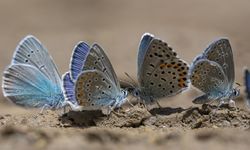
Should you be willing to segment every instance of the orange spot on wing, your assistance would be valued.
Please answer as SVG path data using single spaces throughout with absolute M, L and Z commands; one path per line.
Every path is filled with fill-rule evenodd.
M 160 64 L 160 67 L 163 68 L 168 64 L 163 63 L 165 64 Z

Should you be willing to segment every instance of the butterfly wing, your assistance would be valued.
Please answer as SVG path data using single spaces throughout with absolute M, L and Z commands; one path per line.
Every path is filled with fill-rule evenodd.
M 183 90 L 188 87 L 188 82 L 187 78 L 188 70 L 189 69 L 187 63 L 180 59 L 177 55 L 175 51 L 170 47 L 169 47 L 167 43 L 159 39 L 146 37 L 143 37 L 142 39 L 141 45 L 143 45 L 142 43 L 147 43 L 146 46 L 141 46 L 141 50 L 140 48 L 138 57 L 144 56 L 144 58 L 138 58 L 138 61 L 144 61 L 142 62 L 138 62 L 138 66 L 140 66 L 138 71 L 138 75 L 139 85 L 141 91 L 147 98 L 151 97 L 150 100 L 154 99 L 175 95 Z M 151 43 L 147 41 L 152 38 Z M 143 36 L 151 36 L 147 34 Z M 148 48 L 146 50 L 142 48 Z M 144 55 L 141 53 L 145 53 Z
M 80 106 L 84 106 L 86 108 L 90 108 L 97 109 L 102 108 L 106 106 L 112 106 L 116 105 L 117 101 L 117 97 L 118 98 L 120 93 L 118 92 L 114 92 L 117 91 L 116 86 L 113 81 L 112 81 L 102 72 L 98 70 L 86 70 L 81 73 L 78 77 L 77 82 L 76 80 L 75 90 L 76 98 Z M 121 104 L 121 99 L 119 99 L 119 100 Z
M 137 65 L 138 71 L 138 79 L 140 76 L 141 72 L 140 72 L 142 67 L 142 63 L 143 63 L 146 52 L 147 51 L 149 46 L 151 42 L 154 38 L 154 35 L 153 35 L 149 33 L 145 33 L 142 37 L 140 42 L 138 56 L 137 63 L 138 67 Z
M 223 70 L 219 64 L 213 61 L 212 61 L 205 59 L 196 59 L 192 65 L 192 66 L 190 69 L 190 79 L 193 86 L 194 86 L 203 92 L 207 94 L 207 95 L 197 99 L 197 100 L 193 101 L 196 103 L 202 103 L 199 101 L 201 101 L 205 102 L 204 98 L 206 97 L 212 100 L 213 99 L 215 99 L 224 93 L 220 93 L 223 92 L 225 92 L 227 89 L 228 81 L 226 76 L 225 75 Z
M 48 77 L 35 67 L 31 65 L 23 64 L 14 64 L 10 66 L 4 71 L 3 80 L 3 93 L 5 97 L 7 97 L 13 102 L 18 105 L 26 107 L 41 107 L 46 106 L 50 108 L 55 108 L 59 106 L 63 100 L 63 95 L 60 87 L 50 80 L 49 81 Z
M 107 78 L 109 78 L 109 80 L 113 82 L 120 91 L 120 85 L 115 72 L 108 58 L 104 52 L 104 50 L 97 44 L 93 44 L 87 57 L 83 68 L 83 72 L 85 70 L 98 70 L 104 73 Z
M 59 74 L 55 65 L 51 57 L 48 53 L 47 49 L 33 36 L 29 35 L 24 38 L 19 44 L 16 49 L 10 67 L 6 69 L 3 79 L 3 87 L 4 95 L 12 101 L 17 104 L 22 106 L 33 107 L 41 107 L 45 105 L 49 107 L 58 107 L 58 104 L 63 101 L 63 96 L 61 86 L 61 80 Z
M 66 74 L 64 77 L 64 87 L 66 96 L 70 101 L 74 101 L 74 99 L 77 101 L 78 105 L 83 106 L 88 109 L 92 108 L 94 109 L 98 109 L 103 106 L 112 106 L 116 101 L 117 97 L 121 92 L 120 86 L 113 68 L 108 58 L 101 47 L 97 44 L 93 44 L 91 48 L 84 42 L 80 42 L 75 47 L 72 55 L 71 64 L 70 69 L 71 67 L 71 75 L 72 79 L 70 82 L 70 77 Z M 100 89 L 90 88 L 91 92 L 89 93 L 88 89 L 83 88 L 81 91 L 79 91 L 80 86 L 84 87 L 85 84 L 92 87 L 96 87 L 103 86 L 103 90 L 106 90 L 105 97 L 96 98 L 90 94 L 97 95 L 101 93 Z M 96 79 L 104 79 L 100 82 L 92 82 L 92 78 L 90 78 L 96 75 Z M 103 85 L 110 85 L 106 87 Z M 79 97 L 80 94 L 83 97 Z M 72 96 L 75 95 L 75 98 Z M 90 81 L 90 83 L 86 81 Z
M 205 58 L 211 61 L 213 61 L 219 64 L 221 67 L 228 80 L 229 85 L 228 85 L 230 88 L 231 89 L 233 85 L 235 79 L 234 64 L 232 49 L 228 39 L 224 38 L 219 38 L 221 39 L 216 40 L 208 46 L 205 50 L 203 54 L 203 58 Z
M 20 64 L 18 63 L 31 65 L 33 66 L 42 72 L 46 77 L 57 85 L 60 85 L 61 87 L 61 79 L 56 66 L 53 61 L 47 50 L 41 43 L 38 39 L 31 35 L 28 35 L 21 41 L 17 47 L 12 60 L 12 64 Z
M 245 70 L 245 80 L 246 92 L 247 96 L 246 101 L 248 106 L 250 107 L 250 74 L 248 70 L 246 68 Z
M 75 84 L 72 79 L 71 80 L 70 73 L 68 72 L 64 74 L 63 77 L 63 83 L 64 95 L 66 99 L 74 104 L 76 104 L 75 91 Z
M 90 48 L 87 43 L 83 42 L 79 42 L 75 47 L 72 54 L 70 68 L 72 80 L 75 81 L 80 73 L 81 73 L 82 70 L 90 50 Z

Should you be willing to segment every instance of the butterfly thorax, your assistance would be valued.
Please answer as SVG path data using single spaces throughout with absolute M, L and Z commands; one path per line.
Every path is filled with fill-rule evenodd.
M 234 99 L 239 96 L 240 92 L 240 90 L 235 88 L 234 88 L 230 90 L 227 90 L 227 92 L 223 93 L 220 94 L 217 99 L 220 101 L 226 102 L 230 102 L 229 101 Z
M 127 99 L 125 98 L 129 95 L 128 94 L 127 90 L 123 90 L 123 88 L 120 93 L 121 93 L 118 97 L 117 95 L 116 101 L 114 105 L 114 108 L 118 108 L 122 106 L 121 105 L 125 103 Z

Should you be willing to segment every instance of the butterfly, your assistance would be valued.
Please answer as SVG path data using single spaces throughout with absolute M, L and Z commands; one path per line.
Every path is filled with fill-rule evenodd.
M 141 100 L 146 104 L 151 104 L 155 102 L 158 103 L 158 99 L 175 95 L 186 89 L 188 86 L 188 70 L 189 68 L 187 63 L 178 57 L 176 52 L 165 42 L 159 39 L 154 37 L 155 36 L 146 32 L 142 37 L 140 42 L 138 54 L 137 65 L 137 71 L 138 85 L 134 85 L 132 89 L 128 89 L 133 95 Z
M 2 88 L 4 96 L 14 103 L 20 106 L 31 108 L 45 108 L 56 109 L 62 107 L 64 102 L 64 98 L 62 88 L 62 82 L 58 72 L 57 68 L 47 50 L 35 36 L 28 35 L 19 43 L 14 53 L 11 64 L 4 70 L 3 77 Z
M 70 66 L 70 71 L 66 73 L 63 77 L 63 84 L 65 96 L 69 105 L 70 105 L 72 109 L 77 111 L 84 110 L 98 110 L 109 109 L 108 111 L 112 110 L 121 106 L 126 100 L 127 94 L 126 90 L 121 89 L 120 84 L 112 66 L 109 60 L 104 51 L 98 44 L 94 44 L 90 47 L 87 43 L 83 42 L 79 42 L 75 47 L 72 54 Z
M 245 69 L 244 72 L 245 72 L 245 76 L 244 79 L 245 79 L 246 93 L 247 94 L 246 101 L 247 106 L 250 108 L 250 73 L 248 69 Z
M 226 102 L 230 104 L 235 105 L 233 99 L 239 95 L 239 89 L 233 88 L 234 80 L 235 80 L 234 63 L 232 50 L 228 39 L 224 38 L 220 38 L 213 42 L 205 49 L 203 53 L 194 60 L 190 69 L 190 78 L 192 85 L 200 90 L 205 93 L 205 94 L 194 99 L 192 103 L 198 104 L 202 104 L 211 102 L 215 100 L 220 102 L 220 105 Z

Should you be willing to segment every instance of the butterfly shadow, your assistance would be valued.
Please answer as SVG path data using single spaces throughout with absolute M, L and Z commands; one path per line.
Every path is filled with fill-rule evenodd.
M 167 107 L 162 107 L 158 108 L 154 108 L 148 111 L 153 115 L 169 115 L 177 113 L 180 113 L 186 110 L 187 109 L 184 109 L 180 107 L 175 108 Z
M 70 111 L 66 113 L 59 117 L 59 121 L 63 124 L 64 127 L 87 127 L 96 126 L 96 122 L 99 120 L 101 120 L 107 116 L 102 113 L 102 111 L 98 110 L 93 110 L 89 111 Z

